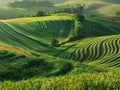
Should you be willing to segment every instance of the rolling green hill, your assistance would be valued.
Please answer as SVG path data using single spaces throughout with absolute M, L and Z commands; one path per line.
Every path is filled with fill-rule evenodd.
M 69 35 L 69 34 L 74 27 L 74 22 L 71 18 L 63 16 L 48 16 L 46 17 L 25 18 L 16 19 L 6 20 L 1 20 L 0 23 L 0 33 L 1 31 L 0 38 L 0 43 L 2 43 L 14 46 L 23 48 L 28 50 L 38 51 L 42 51 L 47 50 L 51 47 L 47 45 L 50 44 L 52 39 L 55 38 L 60 39 L 60 40 L 68 37 Z
M 72 16 L 60 16 L 57 15 L 53 16 L 39 17 L 25 18 L 13 19 L 5 20 L 1 20 L 0 23 L 0 30 L 2 34 L 0 34 L 0 42 L 6 44 L 15 46 L 20 47 L 25 49 L 29 49 L 35 51 L 42 51 L 49 50 L 50 48 L 50 46 L 49 46 L 53 38 L 55 38 L 59 40 L 61 42 L 68 38 L 69 37 L 72 30 L 74 30 L 75 24 L 74 26 L 75 22 L 71 17 Z M 111 35 L 120 34 L 120 29 L 119 31 L 120 26 L 119 23 L 107 21 L 94 19 L 86 19 L 83 24 L 83 28 L 82 30 L 84 38 L 100 36 Z
M 81 29 L 82 34 L 80 39 L 75 41 L 67 42 L 58 47 L 51 47 L 50 43 L 53 38 L 57 39 L 61 42 L 69 39 L 71 34 L 75 29 L 76 21 L 73 17 L 73 15 L 63 14 L 41 17 L 18 18 L 14 19 L 0 20 L 0 90 L 30 90 L 28 89 L 37 90 L 94 90 L 119 90 L 120 86 L 120 70 L 119 72 L 120 66 L 120 26 L 119 22 L 109 21 L 91 18 L 86 18 L 84 22 L 80 23 Z

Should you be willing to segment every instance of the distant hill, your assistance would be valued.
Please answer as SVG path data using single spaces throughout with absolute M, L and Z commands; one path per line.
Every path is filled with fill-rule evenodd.
M 1 13 L 0 13 L 0 17 L 1 19 L 8 18 L 13 18 L 25 16 L 31 16 L 35 15 L 38 11 L 43 11 L 47 12 L 51 11 L 51 12 L 61 9 L 59 8 L 63 8 L 67 6 L 77 4 L 81 4 L 85 7 L 85 11 L 84 11 L 86 15 L 94 15 L 98 17 L 115 16 L 116 16 L 116 13 L 119 12 L 120 12 L 120 3 L 119 5 L 120 1 L 118 0 L 85 0 L 87 1 L 83 0 L 44 0 L 45 1 L 49 1 L 55 4 L 54 5 L 53 7 L 31 7 L 29 10 L 25 8 L 21 10 L 22 9 L 17 8 L 16 10 L 16 7 L 12 8 L 7 7 L 8 5 L 8 3 L 13 3 L 15 1 L 23 1 L 21 0 L 0 0 L 0 12 L 3 12 Z M 43 0 L 33 0 L 35 1 L 43 1 Z M 31 1 L 29 0 L 23 0 L 26 1 Z M 35 6 L 37 5 L 32 5 Z M 34 1 L 32 0 L 30 0 L 32 1 Z M 12 10 L 12 14 L 11 12 Z
M 112 2 L 116 3 L 120 3 L 120 0 L 102 0 L 107 2 L 111 2 L 114 3 Z
M 30 1 L 26 0 L 28 1 L 25 0 L 23 1 L 16 1 L 12 3 L 9 3 L 8 5 L 9 7 L 18 8 L 26 8 L 39 7 L 52 7 L 54 4 L 52 2 L 48 1 Z

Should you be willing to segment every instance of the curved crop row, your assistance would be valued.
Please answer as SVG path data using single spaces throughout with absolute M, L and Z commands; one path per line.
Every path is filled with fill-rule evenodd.
M 66 50 L 60 54 L 59 53 L 59 57 L 67 59 L 71 59 L 82 62 L 88 63 L 92 65 L 92 64 L 97 65 L 102 65 L 104 63 L 105 66 L 118 66 L 116 67 L 120 66 L 120 35 L 115 35 L 111 36 L 107 36 L 95 38 L 84 39 L 83 41 L 78 41 L 68 44 L 71 45 L 76 44 L 76 45 Z

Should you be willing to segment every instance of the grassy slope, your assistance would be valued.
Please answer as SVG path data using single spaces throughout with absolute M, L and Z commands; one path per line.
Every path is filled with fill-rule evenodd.
M 35 51 L 39 51 L 48 50 L 48 49 L 51 48 L 43 43 L 50 44 L 52 39 L 57 37 L 58 39 L 61 38 L 66 38 L 74 27 L 74 22 L 71 18 L 64 16 L 46 16 L 48 17 L 43 17 L 27 18 L 14 19 L 8 20 L 1 20 L 0 23 L 0 33 L 1 31 L 0 38 L 0 43 L 2 43 L 15 46 L 18 47 Z

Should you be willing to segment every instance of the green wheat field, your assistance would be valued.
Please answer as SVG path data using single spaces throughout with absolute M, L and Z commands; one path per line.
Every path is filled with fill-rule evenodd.
M 120 90 L 120 1 L 118 0 L 64 0 L 27 0 L 0 0 L 0 90 Z

